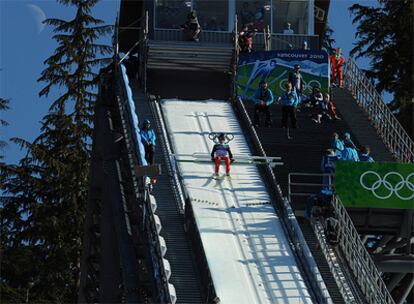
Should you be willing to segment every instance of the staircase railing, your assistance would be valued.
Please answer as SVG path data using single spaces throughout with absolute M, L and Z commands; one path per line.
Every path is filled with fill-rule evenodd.
M 142 28 L 140 40 L 140 52 L 139 56 L 140 66 L 139 76 L 144 93 L 148 92 L 147 91 L 147 73 L 148 51 L 148 40 L 149 26 L 149 22 L 148 11 L 145 11 L 145 16 L 142 22 Z
M 402 126 L 391 111 L 384 102 L 381 96 L 376 90 L 374 85 L 358 67 L 351 57 L 345 65 L 345 75 L 344 79 L 347 88 L 355 98 L 360 106 L 364 109 L 379 135 L 396 160 L 403 162 L 414 162 L 414 143 Z
M 366 298 L 367 303 L 383 303 L 389 304 L 394 302 L 386 287 L 376 266 L 361 240 L 359 235 L 352 221 L 345 208 L 338 197 L 334 197 L 333 204 L 338 221 L 340 222 L 338 234 L 340 243 L 339 247 L 348 265 L 357 281 L 359 287 Z M 324 176 L 329 180 L 330 185 L 332 177 L 328 174 L 308 173 L 289 173 L 288 193 L 290 197 L 311 195 L 306 191 L 307 187 L 312 187 L 313 191 L 317 187 L 322 188 L 323 183 L 313 182 L 292 182 L 291 176 L 314 177 L 315 182 Z M 330 267 L 329 255 L 326 255 L 321 240 L 324 237 L 318 234 L 322 231 L 317 230 L 313 222 L 312 227 L 320 243 L 326 258 Z M 345 287 L 347 283 L 340 280 L 336 281 L 343 295 L 349 294 Z M 335 269 L 331 269 L 336 279 L 341 278 L 335 273 Z M 291 190 L 292 186 L 296 186 L 301 192 Z
M 316 237 L 321 250 L 327 262 L 329 269 L 332 274 L 337 285 L 340 293 L 347 304 L 356 303 L 362 302 L 357 300 L 354 293 L 351 287 L 352 282 L 347 279 L 341 266 L 340 262 L 334 249 L 329 246 L 326 241 L 326 237 L 322 223 L 311 217 L 311 226 L 314 233 Z
M 348 264 L 352 271 L 363 294 L 365 295 L 367 303 L 374 304 L 390 304 L 395 303 L 386 286 L 377 268 L 370 255 L 366 249 L 351 219 L 338 196 L 333 201 L 333 205 L 339 225 L 339 229 L 338 233 L 339 239 L 339 246 Z

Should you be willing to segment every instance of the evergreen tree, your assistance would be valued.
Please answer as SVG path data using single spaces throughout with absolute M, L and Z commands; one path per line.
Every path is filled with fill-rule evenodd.
M 0 112 L 2 112 L 7 110 L 10 108 L 9 105 L 9 101 L 8 99 L 0 98 Z M 1 139 L 0 140 L 0 150 L 3 151 L 6 145 L 7 145 L 5 141 Z M 1 118 L 0 119 L 0 127 L 2 127 L 2 128 L 8 125 L 8 122 Z M 0 159 L 1 161 L 4 157 L 3 153 L 1 153 L 0 155 Z
M 356 58 L 365 56 L 371 59 L 371 64 L 370 69 L 367 73 L 367 76 L 376 80 L 376 87 L 379 92 L 386 91 L 391 92 L 394 96 L 390 106 L 398 118 L 409 134 L 413 137 L 413 114 L 414 110 L 413 95 L 413 67 L 412 63 L 413 55 L 413 30 L 414 26 L 413 22 L 414 2 L 411 0 L 402 0 L 398 1 L 386 0 L 379 0 L 379 7 L 372 7 L 355 4 L 349 8 L 354 17 L 353 23 L 358 24 L 356 36 L 357 40 L 354 47 L 351 52 L 351 55 L 356 55 Z
M 111 26 L 105 26 L 102 21 L 91 16 L 91 10 L 98 0 L 61 0 L 62 4 L 77 9 L 73 20 L 47 19 L 45 23 L 54 27 L 54 38 L 58 44 L 55 51 L 45 62 L 46 67 L 38 81 L 47 83 L 38 95 L 47 96 L 54 88 L 64 92 L 51 105 L 48 113 L 42 120 L 41 134 L 31 143 L 18 138 L 12 140 L 28 152 L 18 165 L 7 165 L 2 168 L 0 178 L 5 190 L 1 198 L 3 265 L 2 296 L 5 301 L 14 302 L 22 302 L 17 294 L 28 295 L 29 302 L 48 302 L 53 303 L 77 301 L 77 285 L 79 273 L 83 225 L 87 201 L 87 193 L 92 126 L 93 106 L 96 96 L 97 75 L 95 71 L 99 65 L 105 64 L 109 60 L 101 58 L 111 52 L 111 48 L 105 45 L 96 44 L 97 39 L 111 31 Z

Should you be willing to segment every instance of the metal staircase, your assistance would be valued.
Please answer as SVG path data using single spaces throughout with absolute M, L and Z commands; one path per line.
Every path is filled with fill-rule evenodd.
M 224 72 L 230 71 L 230 64 L 233 50 L 231 44 L 203 43 L 174 41 L 176 42 L 151 40 L 148 45 L 148 55 L 147 68 L 150 70 L 156 69 L 161 70 L 174 70 L 197 71 Z
M 414 162 L 414 141 L 407 133 L 383 100 L 381 96 L 376 90 L 374 85 L 358 67 L 354 62 L 352 58 L 349 58 L 345 66 L 345 86 L 350 95 L 347 102 L 355 101 L 362 110 L 379 137 L 397 161 L 402 162 Z
M 157 177 L 157 182 L 154 189 L 153 194 L 157 202 L 157 214 L 161 221 L 163 228 L 160 234 L 165 240 L 167 251 L 165 257 L 169 262 L 171 267 L 171 273 L 170 282 L 174 285 L 177 296 L 177 303 L 202 303 L 200 280 L 188 238 L 184 230 L 184 218 L 180 208 L 180 204 L 177 199 L 171 174 L 168 169 L 164 151 L 166 145 L 163 141 L 162 130 L 156 118 L 147 99 L 139 89 L 137 81 L 133 81 L 131 85 L 132 89 L 133 97 L 137 109 L 137 114 L 140 120 L 149 119 L 153 124 L 155 128 L 157 138 L 158 146 L 156 150 L 155 162 L 161 164 L 162 174 Z

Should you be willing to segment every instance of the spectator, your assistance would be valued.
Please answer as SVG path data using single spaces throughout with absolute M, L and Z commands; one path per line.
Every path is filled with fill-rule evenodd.
M 254 14 L 250 11 L 248 2 L 244 2 L 242 8 L 242 9 L 239 14 L 239 15 L 241 18 L 241 23 L 244 25 L 252 24 L 254 18 Z
M 261 81 L 258 88 L 255 93 L 253 100 L 255 104 L 254 120 L 254 124 L 256 127 L 260 126 L 260 122 L 259 113 L 265 113 L 265 126 L 270 128 L 271 124 L 271 116 L 269 107 L 274 101 L 274 97 L 272 91 L 268 87 L 267 81 Z
M 343 141 L 345 146 L 347 145 L 352 148 L 356 150 L 358 150 L 358 149 L 354 143 L 351 138 L 351 136 L 349 132 L 345 132 L 344 135 L 344 139 Z
M 321 103 L 320 104 L 321 114 L 321 118 L 328 120 L 332 120 L 332 118 L 330 114 L 329 108 L 330 104 L 329 94 L 325 93 L 324 95 L 323 93 L 323 99 Z
M 296 109 L 299 103 L 298 95 L 297 94 L 295 90 L 294 90 L 291 82 L 286 83 L 286 90 L 279 99 L 282 106 L 282 116 L 281 127 L 286 128 L 288 128 L 288 118 L 290 118 L 292 126 L 292 128 L 296 128 L 297 126 Z
M 199 35 L 201 31 L 201 28 L 197 18 L 196 11 L 192 11 L 188 14 L 187 19 L 187 20 L 182 26 L 181 24 L 181 29 L 183 32 L 187 40 L 188 39 L 189 40 L 198 42 L 199 40 Z
M 359 158 L 361 162 L 375 162 L 373 158 L 370 155 L 370 153 L 371 151 L 369 146 L 365 146 L 362 153 L 360 154 Z
M 291 28 L 291 23 L 287 22 L 286 25 L 286 29 L 284 29 L 283 34 L 286 35 L 292 35 L 294 34 L 294 30 L 292 29 Z
M 242 29 L 239 34 L 239 43 L 240 51 L 244 53 L 249 53 L 253 51 L 253 39 L 256 35 L 257 30 L 250 31 L 247 25 L 244 25 Z
M 316 87 L 313 87 L 311 95 L 309 97 L 309 102 L 312 107 L 313 107 L 314 111 L 314 112 L 311 116 L 313 121 L 316 123 L 320 124 L 321 122 L 322 115 L 323 101 L 324 99 L 319 87 L 315 86 Z
M 343 77 L 343 73 L 342 68 L 345 63 L 344 57 L 342 56 L 341 52 L 341 48 L 337 48 L 335 54 L 331 54 L 330 59 L 331 68 L 332 80 L 333 85 L 337 84 L 341 89 L 342 87 Z
M 298 96 L 299 102 L 301 101 L 301 98 L 304 85 L 304 80 L 300 72 L 300 68 L 301 68 L 299 64 L 295 64 L 294 67 L 293 72 L 292 70 L 289 74 L 288 80 L 293 86 Z
M 337 115 L 336 110 L 336 108 L 334 104 L 333 99 L 328 92 L 324 94 L 324 99 L 326 100 L 327 104 L 328 112 L 331 118 L 335 119 L 336 120 L 341 120 L 341 118 Z
M 304 215 L 306 219 L 310 220 L 310 218 L 317 214 L 314 214 L 318 212 L 313 208 L 320 207 L 321 203 L 320 204 L 319 196 L 315 194 L 313 194 L 307 198 L 305 211 Z
M 334 132 L 332 136 L 331 147 L 335 152 L 336 155 L 339 156 L 341 156 L 340 155 L 344 149 L 344 143 L 339 137 L 338 133 Z
M 339 225 L 339 221 L 333 216 L 331 216 L 325 219 L 325 232 L 327 243 L 332 246 L 336 246 L 339 242 L 339 234 L 338 236 L 339 230 L 338 232 Z
M 141 141 L 144 146 L 145 150 L 145 158 L 148 164 L 150 165 L 154 164 L 156 140 L 155 132 L 154 131 L 151 127 L 151 125 L 149 120 L 145 120 L 143 124 L 141 130 L 140 128 Z
M 348 144 L 345 144 L 345 147 L 341 154 L 341 155 L 340 159 L 343 160 L 348 161 L 352 161 L 359 162 L 359 158 L 357 150 Z
M 320 89 L 319 86 L 315 86 L 312 88 L 312 92 L 309 96 L 308 102 L 314 107 L 323 101 L 323 94 L 322 94 Z

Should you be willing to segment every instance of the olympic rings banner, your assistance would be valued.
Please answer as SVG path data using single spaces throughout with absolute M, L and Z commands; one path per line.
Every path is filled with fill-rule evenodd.
M 336 193 L 338 194 L 345 207 L 360 208 L 376 208 L 399 209 L 414 209 L 414 164 L 388 163 L 372 162 L 374 163 L 364 162 L 335 161 L 335 176 L 334 180 Z
M 322 92 L 328 92 L 329 86 L 329 62 L 327 53 L 323 51 L 288 50 L 286 51 L 258 51 L 240 55 L 236 81 L 237 89 L 237 94 L 243 98 L 251 98 L 258 87 L 261 80 L 267 81 L 272 92 L 277 96 L 281 96 L 285 89 L 285 85 L 288 80 L 289 74 L 293 69 L 295 64 L 300 64 L 301 68 L 301 73 L 304 79 L 304 90 L 303 94 L 308 95 L 310 94 L 314 86 L 319 86 Z

